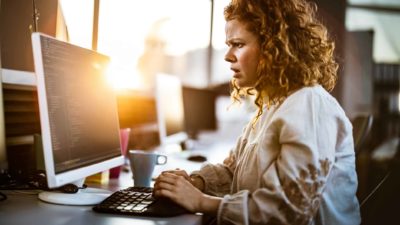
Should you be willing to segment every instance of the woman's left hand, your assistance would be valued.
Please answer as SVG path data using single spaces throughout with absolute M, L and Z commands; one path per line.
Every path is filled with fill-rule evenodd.
M 200 212 L 201 202 L 204 198 L 204 194 L 189 182 L 185 177 L 168 172 L 164 172 L 156 179 L 154 187 L 154 195 L 157 197 L 166 197 L 170 199 L 192 212 Z

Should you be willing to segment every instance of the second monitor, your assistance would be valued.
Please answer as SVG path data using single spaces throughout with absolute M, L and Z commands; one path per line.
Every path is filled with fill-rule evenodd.
M 185 118 L 183 100 L 182 90 L 182 86 L 181 82 L 179 78 L 175 76 L 166 74 L 158 74 L 156 78 L 155 90 L 157 106 L 157 113 L 161 145 L 165 146 L 175 144 L 182 144 L 189 138 L 185 131 Z
M 155 88 L 157 108 L 157 118 L 159 127 L 160 141 L 163 146 L 180 145 L 185 150 L 188 146 L 186 141 L 190 139 L 196 140 L 200 132 L 205 131 L 216 131 L 217 129 L 216 108 L 215 103 L 217 96 L 216 92 L 210 89 L 203 89 L 191 87 L 184 87 L 177 76 L 165 74 L 158 74 L 156 78 Z

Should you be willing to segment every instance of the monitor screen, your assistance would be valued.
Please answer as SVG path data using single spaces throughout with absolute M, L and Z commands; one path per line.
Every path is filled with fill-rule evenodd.
M 70 44 L 39 33 L 33 33 L 32 38 L 34 61 L 38 95 L 44 157 L 47 181 L 49 187 L 57 187 L 69 183 L 82 184 L 85 177 L 108 169 L 123 164 L 123 159 L 120 148 L 118 115 L 117 110 L 116 95 L 106 80 L 106 73 L 109 61 L 108 57 L 97 52 Z
M 155 84 L 156 94 L 157 110 L 159 126 L 160 138 L 162 145 L 174 144 L 180 144 L 185 141 L 188 137 L 185 131 L 185 121 L 182 90 L 182 85 L 180 80 L 177 76 L 165 74 L 158 74 L 156 78 L 156 86 Z

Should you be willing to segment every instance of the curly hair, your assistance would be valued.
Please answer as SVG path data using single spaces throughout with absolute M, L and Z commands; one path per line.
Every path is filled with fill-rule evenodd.
M 338 65 L 334 58 L 334 43 L 329 39 L 327 30 L 324 25 L 317 20 L 315 15 L 316 5 L 304 0 L 232 0 L 230 4 L 225 8 L 224 12 L 225 20 L 228 21 L 235 19 L 246 24 L 246 28 L 258 37 L 261 50 L 261 57 L 257 70 L 258 79 L 254 87 L 250 88 L 241 88 L 236 84 L 234 79 L 231 81 L 233 89 L 231 95 L 234 101 L 240 101 L 240 96 L 255 95 L 254 103 L 257 105 L 258 111 L 254 122 L 262 115 L 264 103 L 268 107 L 282 103 L 288 95 L 296 90 L 306 86 L 311 86 L 319 84 L 329 91 L 333 89 L 336 83 Z

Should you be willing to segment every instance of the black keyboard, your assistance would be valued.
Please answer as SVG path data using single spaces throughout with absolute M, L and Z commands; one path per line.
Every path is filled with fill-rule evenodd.
M 129 188 L 117 191 L 103 201 L 99 204 L 93 207 L 93 210 L 97 212 L 104 213 L 122 214 L 129 215 L 147 216 L 156 217 L 170 217 L 188 213 L 191 213 L 185 209 L 172 201 L 166 198 L 154 198 L 152 195 L 153 189 L 146 187 L 129 187 Z

